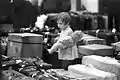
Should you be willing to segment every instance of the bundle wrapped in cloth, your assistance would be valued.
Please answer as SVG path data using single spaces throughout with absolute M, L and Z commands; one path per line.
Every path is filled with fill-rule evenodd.
M 78 64 L 74 65 L 70 65 L 68 68 L 68 71 L 78 74 L 88 75 L 95 78 L 97 80 L 117 80 L 117 76 L 115 74 L 108 72 L 103 71 L 96 68 L 91 65 L 85 65 Z
M 116 80 L 120 80 L 120 65 L 119 61 L 113 58 L 108 57 L 104 57 L 95 55 L 92 55 L 88 56 L 84 56 L 82 59 L 82 64 L 86 64 L 84 65 L 89 64 L 90 64 L 94 66 L 96 68 L 104 71 L 113 73 L 117 75 L 118 79 Z
M 68 36 L 61 40 L 55 43 L 52 47 L 50 51 L 54 52 L 55 50 L 56 52 L 58 48 L 62 48 L 62 49 L 74 46 L 77 42 L 78 41 L 83 37 L 84 33 L 81 31 L 80 30 L 76 30 L 71 36 Z
M 79 74 L 73 73 L 63 69 L 50 69 L 46 71 L 48 71 L 48 72 L 55 76 L 59 77 L 60 79 L 61 80 L 96 80 L 96 79 L 88 75 Z

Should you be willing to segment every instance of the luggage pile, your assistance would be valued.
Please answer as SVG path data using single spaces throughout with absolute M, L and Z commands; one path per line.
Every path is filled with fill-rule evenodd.
M 99 29 L 103 28 L 100 24 L 102 20 L 102 16 L 95 15 L 91 14 L 83 14 L 81 15 L 73 13 L 70 13 L 72 20 L 72 27 L 75 26 L 74 29 L 77 30 L 75 29 L 88 30 L 83 32 L 85 33 L 81 40 L 77 42 L 79 54 L 82 55 L 83 55 L 81 59 L 82 59 L 82 64 L 69 65 L 68 70 L 60 69 L 54 69 L 54 63 L 52 66 L 52 61 L 56 63 L 55 64 L 55 65 L 59 64 L 57 61 L 55 62 L 56 58 L 56 56 L 49 57 L 48 54 L 43 54 L 51 59 L 51 64 L 49 64 L 45 62 L 42 60 L 43 56 L 42 54 L 42 50 L 44 47 L 43 43 L 45 35 L 34 34 L 32 33 L 24 33 L 26 30 L 22 29 L 23 33 L 16 33 L 10 33 L 8 36 L 8 41 L 7 50 L 8 48 L 7 56 L 2 56 L 2 74 L 3 80 L 28 80 L 120 80 L 120 62 L 117 60 L 113 58 L 111 58 L 115 53 L 120 51 L 119 46 L 119 42 L 117 43 L 112 43 L 117 41 L 115 41 L 115 36 L 117 36 L 119 40 L 119 34 L 107 31 L 97 30 L 92 30 L 90 29 L 95 29 L 99 28 Z M 80 26 L 79 22 L 83 24 L 82 25 L 81 27 L 77 27 Z M 101 24 L 104 25 L 104 22 Z M 32 32 L 30 31 L 29 30 L 27 31 L 29 32 Z M 38 56 L 39 57 L 34 57 L 34 56 Z
M 84 65 L 89 64 L 90 64 L 96 68 L 100 70 L 108 72 L 113 73 L 117 76 L 117 80 L 120 80 L 120 62 L 117 60 L 113 58 L 107 57 L 98 56 L 94 55 L 90 55 L 92 56 L 84 56 L 82 60 L 82 64 L 86 64 Z
M 82 39 L 77 42 L 78 47 L 78 51 L 80 55 L 85 55 L 83 56 L 88 55 L 94 55 L 107 56 L 111 56 L 112 57 L 114 53 L 114 48 L 112 46 L 108 45 L 107 44 L 108 41 L 106 39 L 97 37 L 97 36 L 92 35 L 84 32 L 84 37 L 83 35 Z M 96 30 L 95 34 L 95 35 L 99 35 L 96 33 L 97 32 Z
M 39 77 L 42 78 L 43 77 L 43 78 L 47 78 L 45 75 L 47 75 L 46 72 L 47 69 L 51 69 L 52 68 L 52 65 L 44 62 L 42 59 L 39 58 L 39 57 L 35 57 L 35 58 L 21 58 L 21 57 L 11 57 L 9 58 L 10 57 L 2 56 L 2 69 L 3 71 L 2 71 L 2 74 L 4 79 L 3 80 L 18 80 L 21 79 L 21 80 L 27 80 L 27 79 L 30 79 L 30 80 L 37 80 L 36 78 L 38 77 L 39 78 Z M 50 80 L 56 80 L 56 79 L 50 79 Z M 44 80 L 44 79 L 41 79 L 41 80 Z M 47 79 L 45 79 L 45 80 L 47 80 Z M 40 80 L 40 79 L 37 79 Z M 40 75 L 42 75 L 40 76 Z
M 68 70 L 60 69 L 53 69 L 51 64 L 48 64 L 42 61 L 43 60 L 37 57 L 35 58 L 28 58 L 12 57 L 11 58 L 4 56 L 2 56 L 2 61 L 3 59 L 2 66 L 2 80 L 96 80 L 96 79 L 88 75 L 86 75 L 80 74 L 80 75 L 70 72 L 66 71 Z
M 114 43 L 120 40 L 119 36 L 120 38 L 120 33 L 118 32 L 113 32 L 107 29 L 99 29 L 97 30 L 85 30 L 84 33 L 97 37 L 101 39 L 104 39 L 105 40 L 107 45 L 111 45 L 111 43 Z
M 44 63 L 44 67 L 45 66 L 49 67 L 50 68 L 42 67 L 40 66 L 43 65 L 43 63 L 41 59 L 38 60 L 38 58 L 15 58 L 17 57 L 9 58 L 4 56 L 2 57 L 3 59 L 2 67 L 4 67 L 2 72 L 3 78 L 2 76 L 2 80 L 29 80 L 27 79 L 34 80 L 120 80 L 120 62 L 118 60 L 108 57 L 104 57 L 96 55 L 87 55 L 89 56 L 84 56 L 82 59 L 82 64 L 69 65 L 68 70 L 60 69 L 53 69 L 50 64 Z
M 84 30 L 82 31 L 86 30 L 90 30 L 101 29 L 107 28 L 106 23 L 107 25 L 106 19 L 107 21 L 106 16 L 106 15 L 95 14 L 89 13 L 82 12 L 84 13 L 82 13 L 78 11 L 79 12 L 72 11 L 70 12 L 71 20 L 71 27 L 74 31 L 77 30 Z
M 75 65 L 71 65 L 68 67 L 68 71 L 78 74 L 88 75 L 95 78 L 97 80 L 117 80 L 117 79 L 116 75 L 111 73 L 100 70 L 95 68 L 88 65 L 84 65 L 79 64 Z
M 120 60 L 119 62 L 120 56 L 119 56 L 120 52 L 119 45 L 120 45 L 118 39 L 119 41 L 119 37 L 118 33 L 116 36 L 116 33 L 105 30 L 88 30 L 83 33 L 85 33 L 83 37 L 79 42 L 80 44 L 78 46 L 78 50 L 80 55 L 84 55 L 82 56 L 82 60 L 81 64 L 77 64 L 68 66 L 68 72 L 70 72 L 78 74 L 88 75 L 94 78 L 96 79 L 94 80 L 120 80 Z M 106 42 L 106 44 L 100 43 L 100 41 L 96 41 L 96 42 L 92 39 L 97 39 L 95 38 L 102 39 Z M 116 54 L 117 56 L 114 55 Z M 117 37 L 117 41 L 116 39 Z M 119 57 L 119 60 L 118 58 Z
M 84 34 L 84 35 L 81 40 L 77 42 L 78 47 L 80 45 L 87 45 L 90 44 L 88 45 L 93 44 L 101 44 L 106 45 L 106 40 L 104 39 L 99 38 L 88 34 Z
M 83 75 L 87 75 L 92 77 L 96 79 L 94 80 L 120 80 L 120 61 L 115 59 L 116 58 L 107 57 L 106 55 L 106 57 L 95 55 L 89 55 L 87 56 L 83 56 L 82 59 L 82 64 L 77 64 L 68 66 L 68 72 L 69 72 L 81 75 L 81 74 Z

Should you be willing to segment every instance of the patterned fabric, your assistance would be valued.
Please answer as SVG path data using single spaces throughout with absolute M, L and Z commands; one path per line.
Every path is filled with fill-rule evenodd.
M 12 70 L 5 70 L 7 71 L 3 71 L 2 74 L 3 75 L 2 80 L 35 80 L 35 79 L 28 77 L 16 71 Z

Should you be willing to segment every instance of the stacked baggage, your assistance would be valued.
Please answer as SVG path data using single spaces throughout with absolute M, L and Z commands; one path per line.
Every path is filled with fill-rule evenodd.
M 118 52 L 120 51 L 120 42 L 115 42 L 117 43 L 111 43 L 111 45 L 114 49 L 117 53 Z
M 107 15 L 94 14 L 90 13 L 85 13 L 81 11 L 82 12 L 76 11 L 70 11 L 69 14 L 70 12 L 71 20 L 71 24 L 70 22 L 71 28 L 74 30 L 72 31 L 79 30 L 84 30 L 82 31 L 86 30 L 90 30 L 101 29 L 105 29 L 106 27 L 106 23 L 107 25 L 106 21 L 107 20 L 103 17 Z
M 95 55 L 90 55 L 92 56 L 84 56 L 82 60 L 82 64 L 87 65 L 89 64 L 100 70 L 108 72 L 113 73 L 116 75 L 117 75 L 117 80 L 120 80 L 120 65 L 119 61 L 113 58 L 108 57 L 104 57 Z
M 77 42 L 77 45 L 82 45 L 95 44 L 99 44 L 106 45 L 106 43 L 105 39 L 101 39 L 97 37 L 92 36 L 88 34 L 84 34 L 84 35 L 81 40 Z
M 80 13 L 80 16 L 82 16 L 84 20 L 84 30 L 92 30 L 101 29 L 105 29 L 106 27 L 106 19 L 103 17 L 107 15 L 102 15 L 95 13 L 89 13 L 85 12 L 81 15 Z
M 116 75 L 109 72 L 106 72 L 98 69 L 90 65 L 84 65 L 78 64 L 76 65 L 71 65 L 68 67 L 68 71 L 78 74 L 82 74 L 91 76 L 95 78 L 97 80 L 117 80 L 117 76 Z
M 54 75 L 58 77 L 61 77 L 61 80 L 97 80 L 95 78 L 88 75 L 79 74 L 73 73 L 63 69 L 51 69 L 46 71 L 50 72 L 53 76 Z
M 84 17 L 84 30 L 88 30 L 97 29 L 98 28 L 98 24 L 97 15 L 85 14 L 81 15 Z
M 78 46 L 78 50 L 80 54 L 87 55 L 94 55 L 107 56 L 113 56 L 113 47 L 105 45 L 96 44 L 92 44 L 90 45 L 86 45 Z
M 84 32 L 90 35 L 95 36 L 101 39 L 105 39 L 107 45 L 111 45 L 109 44 L 116 42 L 116 37 L 115 39 L 116 35 L 118 39 L 119 38 L 119 34 L 118 33 L 114 33 L 110 31 L 105 29 L 101 29 L 100 31 L 100 28 L 97 32 L 97 30 L 88 30 Z
M 113 46 L 114 51 L 114 55 L 115 59 L 120 60 L 120 42 L 119 41 L 115 43 L 111 43 L 112 48 Z
M 70 12 L 71 19 L 71 23 L 70 24 L 73 31 L 78 30 L 84 30 L 84 18 L 79 15 L 80 14 Z
M 44 80 L 44 79 L 46 80 L 50 78 L 50 76 L 48 77 L 44 76 L 48 74 L 45 73 L 45 70 L 53 68 L 52 67 L 52 65 L 50 64 L 45 63 L 42 59 L 38 57 L 32 58 L 28 58 L 14 57 L 10 57 L 2 56 L 2 71 L 3 69 L 2 74 L 3 74 L 5 79 L 2 80 L 19 80 L 19 74 L 17 77 L 18 72 L 19 73 L 25 76 L 26 76 L 25 79 L 26 80 L 28 79 L 26 77 L 32 78 L 30 80 L 33 78 L 33 80 L 36 80 L 36 78 L 42 78 L 39 80 Z M 25 80 L 21 78 L 23 76 L 20 76 L 20 79 Z M 55 79 L 49 79 L 52 80 L 57 80 Z M 8 78 L 11 77 L 10 79 Z M 14 76 L 15 74 L 15 78 Z

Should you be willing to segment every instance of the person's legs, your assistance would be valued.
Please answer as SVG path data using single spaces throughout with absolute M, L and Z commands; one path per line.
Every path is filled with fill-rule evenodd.
M 120 14 L 117 13 L 115 16 L 115 27 L 117 31 L 120 31 Z
M 108 14 L 108 29 L 112 30 L 113 26 L 113 15 L 109 13 Z

